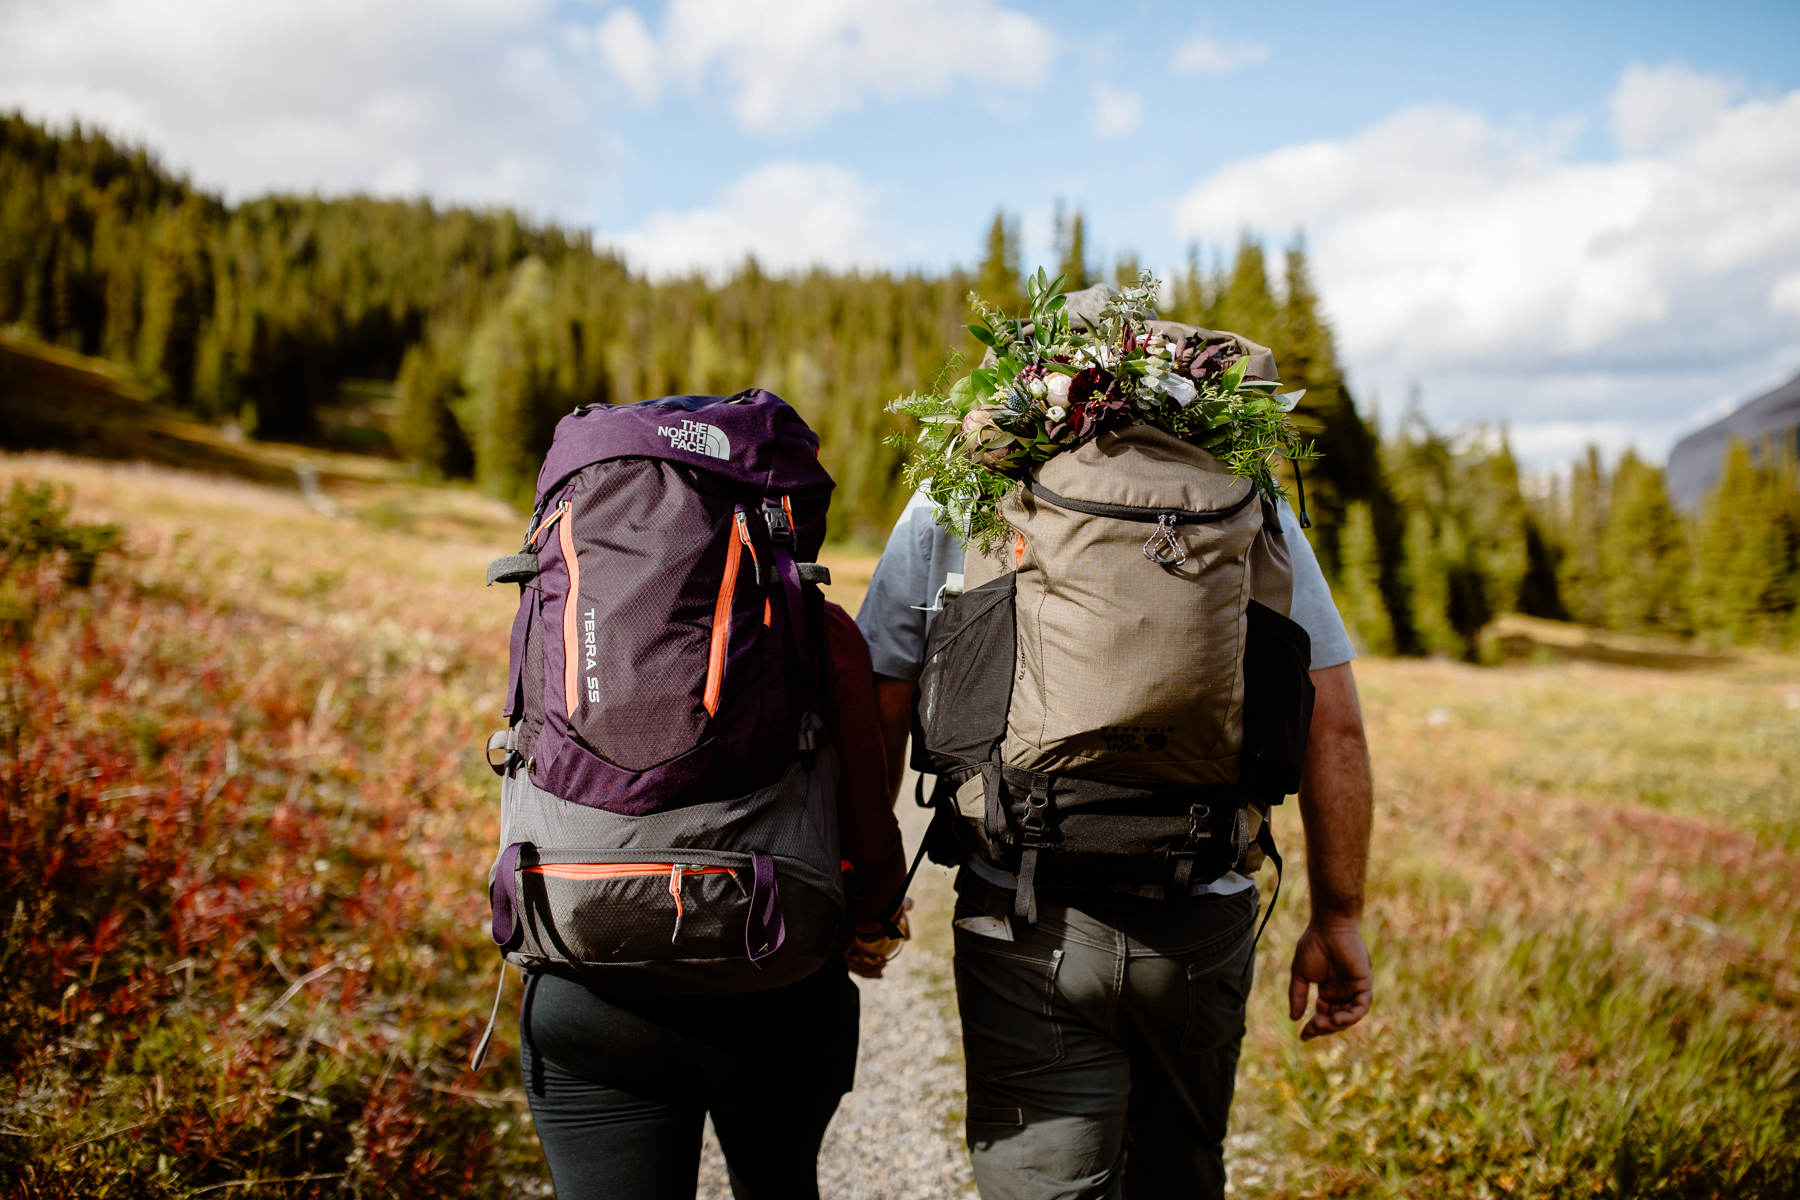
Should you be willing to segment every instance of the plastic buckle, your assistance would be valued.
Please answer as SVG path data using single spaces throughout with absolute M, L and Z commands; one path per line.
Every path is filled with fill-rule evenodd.
M 1040 777 L 1035 780 L 1026 801 L 1026 811 L 1021 821 L 1021 829 L 1029 841 L 1040 841 L 1048 830 L 1051 804 L 1047 781 Z
M 762 512 L 769 529 L 771 540 L 781 545 L 792 545 L 794 540 L 793 529 L 784 506 L 779 503 L 765 500 L 762 505 Z
M 1195 804 L 1190 807 L 1190 827 L 1189 832 L 1190 840 L 1197 842 L 1210 839 L 1213 835 L 1211 830 L 1204 824 L 1211 818 L 1211 807 L 1206 804 Z

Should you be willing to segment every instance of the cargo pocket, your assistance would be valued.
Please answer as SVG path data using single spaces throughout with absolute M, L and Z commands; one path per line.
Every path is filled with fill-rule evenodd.
M 1201 1054 L 1214 1052 L 1243 1039 L 1246 1027 L 1246 985 L 1241 966 L 1235 961 L 1229 965 L 1208 967 L 1192 966 L 1188 967 L 1188 1018 L 1182 1041 L 1182 1053 Z
M 1289 618 L 1253 600 L 1248 605 L 1244 664 L 1245 708 L 1241 771 L 1244 781 L 1272 796 L 1290 795 L 1299 791 L 1313 706 L 1314 688 L 1310 678 L 1310 639 L 1304 628 Z
M 1016 659 L 1016 638 L 1014 614 L 1015 574 L 1008 573 L 947 602 L 930 631 L 914 715 L 914 767 L 926 773 L 941 773 L 957 766 L 985 762 L 1005 733 Z
M 1060 1064 L 1066 1055 L 1059 1023 L 1054 1019 L 1057 1003 L 1056 978 L 1061 959 L 1061 952 L 1001 941 L 959 928 L 955 932 L 954 970 L 966 1062 L 971 1078 L 991 1081 L 1019 1076 Z

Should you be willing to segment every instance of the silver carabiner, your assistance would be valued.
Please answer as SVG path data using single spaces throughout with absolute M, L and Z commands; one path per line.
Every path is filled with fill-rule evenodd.
M 1187 558 L 1185 549 L 1175 534 L 1176 513 L 1165 513 L 1158 516 L 1156 528 L 1142 548 L 1143 555 L 1151 561 L 1166 567 L 1173 567 L 1183 565 Z

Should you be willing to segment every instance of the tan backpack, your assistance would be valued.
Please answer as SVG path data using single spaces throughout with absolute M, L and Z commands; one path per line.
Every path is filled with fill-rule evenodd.
M 1267 809 L 1298 788 L 1311 707 L 1308 636 L 1288 615 L 1292 592 L 1291 559 L 1275 506 L 1203 450 L 1148 425 L 1107 432 L 1042 464 L 999 505 L 1016 536 L 993 554 L 968 553 L 963 593 L 946 601 L 930 632 L 915 714 L 913 766 L 940 778 L 936 797 L 960 844 L 1019 874 L 1018 917 L 1035 920 L 1035 887 L 1150 883 L 1182 889 L 1250 864 L 1258 846 L 1271 853 Z M 1260 374 L 1274 376 L 1268 352 L 1227 333 L 1206 335 L 1235 340 Z M 1193 327 L 1155 323 L 1178 338 Z

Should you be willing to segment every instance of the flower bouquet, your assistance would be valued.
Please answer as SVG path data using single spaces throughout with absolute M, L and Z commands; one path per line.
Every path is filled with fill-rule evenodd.
M 965 542 L 988 550 L 1006 537 L 1009 528 L 995 507 L 1038 464 L 1113 429 L 1146 423 L 1206 450 L 1273 499 L 1283 493 L 1273 474 L 1277 459 L 1304 460 L 1319 456 L 1311 443 L 1302 440 L 1289 415 L 1303 392 L 1276 395 L 1277 382 L 1251 375 L 1251 359 L 1235 336 L 1196 330 L 1174 335 L 1152 313 L 1157 281 L 1146 272 L 1135 285 L 1110 296 L 1094 317 L 1071 313 L 1060 276 L 1050 280 L 1041 268 L 1027 280 L 1029 311 L 1011 319 L 973 293 L 969 298 L 978 320 L 965 328 L 990 351 L 979 368 L 943 387 L 961 361 L 953 357 L 930 388 L 895 401 L 889 409 L 922 422 L 904 473 L 908 486 L 924 489 L 938 507 L 939 518 Z

